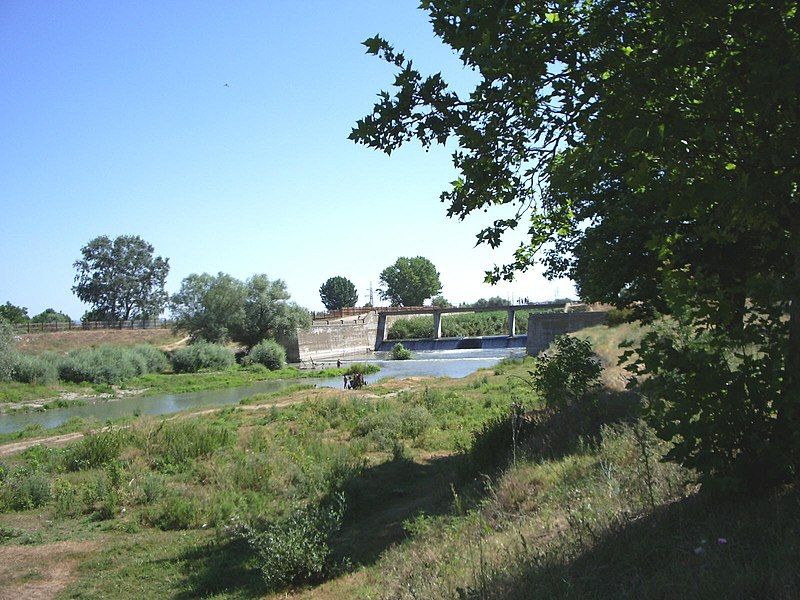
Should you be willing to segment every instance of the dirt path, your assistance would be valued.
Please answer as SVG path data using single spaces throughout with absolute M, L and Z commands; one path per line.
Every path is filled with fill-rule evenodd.
M 35 546 L 27 546 L 13 545 L 0 547 L 0 600 L 18 600 L 22 599 L 41 600 L 53 598 L 63 591 L 75 578 L 75 570 L 85 556 L 97 547 L 96 542 L 66 541 Z

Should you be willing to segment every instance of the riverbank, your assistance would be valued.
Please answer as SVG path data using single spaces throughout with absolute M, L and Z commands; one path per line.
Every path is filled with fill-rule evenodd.
M 762 498 L 716 498 L 702 494 L 691 472 L 662 459 L 667 449 L 636 416 L 638 400 L 621 390 L 619 373 L 612 373 L 597 414 L 580 423 L 543 410 L 526 381 L 535 359 L 509 360 L 461 379 L 423 378 L 381 381 L 364 390 L 296 389 L 249 398 L 242 405 L 163 418 L 131 417 L 124 425 L 52 448 L 35 446 L 2 459 L 5 474 L 0 489 L 1 588 L 22 598 L 44 588 L 67 597 L 366 598 L 638 598 L 797 597 L 800 586 L 795 564 L 800 530 L 800 502 L 793 486 Z M 595 328 L 582 334 L 610 349 L 603 363 L 611 365 L 624 329 Z
M 132 378 L 117 386 L 102 384 L 74 384 L 62 381 L 48 385 L 28 384 L 16 382 L 0 382 L 0 414 L 18 411 L 37 411 L 83 405 L 91 403 L 120 400 L 130 396 L 150 396 L 162 394 L 177 394 L 244 386 L 263 381 L 342 377 L 350 371 L 352 365 L 340 368 L 330 368 L 314 370 L 291 367 L 270 371 L 264 368 L 242 367 L 238 366 L 224 371 L 189 373 L 170 373 L 150 374 Z M 372 364 L 358 367 L 368 373 L 378 372 L 380 368 Z

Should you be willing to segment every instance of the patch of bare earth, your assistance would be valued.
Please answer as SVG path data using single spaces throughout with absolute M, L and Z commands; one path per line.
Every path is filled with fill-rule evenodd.
M 0 547 L 0 600 L 18 600 L 24 598 L 30 600 L 42 600 L 56 597 L 62 591 L 75 579 L 75 571 L 83 559 L 98 546 L 96 542 L 65 541 L 39 546 L 23 546 L 13 545 Z

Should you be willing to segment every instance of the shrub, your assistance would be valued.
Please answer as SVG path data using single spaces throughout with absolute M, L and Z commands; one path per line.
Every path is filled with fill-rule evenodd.
M 282 346 L 273 340 L 268 339 L 260 342 L 250 350 L 249 356 L 253 363 L 261 364 L 271 370 L 278 370 L 282 368 L 286 365 L 286 351 Z
M 24 468 L 18 468 L 5 475 L 0 491 L 0 507 L 12 510 L 26 510 L 39 507 L 49 501 L 51 494 L 49 479 L 45 473 Z
M 352 363 L 348 368 L 346 372 L 347 375 L 351 375 L 358 374 L 364 375 L 379 372 L 381 368 L 377 365 L 368 363 Z
M 118 431 L 106 431 L 88 435 L 80 441 L 67 448 L 64 458 L 65 467 L 71 471 L 93 469 L 107 464 L 117 459 L 121 453 L 124 432 Z
M 63 478 L 57 478 L 53 485 L 53 496 L 56 515 L 63 517 L 69 517 L 76 516 L 82 513 L 83 509 L 83 505 L 79 489 L 67 480 Z
M 173 530 L 188 529 L 198 525 L 199 507 L 194 500 L 181 496 L 176 493 L 172 493 L 166 497 L 163 503 L 147 512 L 145 516 L 145 520 L 163 530 Z
M 120 383 L 124 380 L 148 373 L 152 371 L 162 371 L 165 365 L 163 361 L 157 357 L 158 350 L 154 348 L 146 350 L 144 346 L 133 348 L 126 348 L 106 345 L 91 349 L 74 350 L 61 360 L 58 369 L 60 379 L 76 383 L 85 382 L 116 384 Z
M 315 507 L 305 507 L 277 522 L 258 525 L 238 523 L 232 529 L 233 538 L 244 539 L 255 554 L 258 566 L 269 589 L 275 590 L 291 585 L 320 582 L 335 570 L 330 545 L 331 536 L 340 529 L 345 507 L 344 495 L 334 494 L 333 500 Z
M 145 361 L 148 374 L 149 373 L 160 373 L 166 371 L 169 366 L 169 362 L 164 352 L 154 346 L 147 344 L 142 344 L 134 347 L 133 351 L 140 355 Z
M 46 384 L 55 382 L 58 377 L 58 369 L 55 363 L 50 357 L 26 355 L 17 353 L 13 358 L 12 379 L 17 382 L 36 384 Z
M 411 351 L 405 348 L 401 343 L 397 342 L 393 347 L 391 351 L 391 355 L 392 359 L 397 360 L 404 360 L 411 359 L 412 355 Z
M 582 404 L 587 398 L 590 391 L 597 386 L 602 369 L 589 341 L 565 335 L 557 337 L 554 343 L 554 352 L 549 351 L 538 358 L 534 369 L 528 373 L 532 376 L 532 385 L 546 405 L 551 408 L 561 409 Z
M 187 462 L 197 457 L 209 455 L 219 448 L 229 445 L 233 442 L 234 436 L 229 430 L 217 425 L 202 424 L 192 421 L 163 421 L 151 434 L 147 442 L 147 451 L 154 459 L 155 465 L 163 470 L 182 466 Z
M 230 368 L 235 363 L 235 357 L 233 351 L 222 345 L 198 341 L 187 347 L 176 350 L 171 354 L 171 361 L 173 369 L 176 373 L 190 373 L 202 370 L 222 370 Z
M 4 320 L 0 318 L 0 381 L 6 381 L 11 379 L 15 355 L 14 340 L 12 327 Z
M 613 308 L 606 313 L 606 324 L 609 326 L 617 326 L 626 323 L 632 322 L 635 318 L 633 309 L 627 308 L 621 309 Z

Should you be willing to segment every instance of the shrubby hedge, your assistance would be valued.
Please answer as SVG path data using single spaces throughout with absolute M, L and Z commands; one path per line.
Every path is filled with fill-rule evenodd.
M 230 368 L 235 362 L 235 356 L 233 351 L 222 345 L 198 341 L 186 347 L 174 351 L 170 358 L 173 370 L 177 373 L 191 373 L 203 370 L 222 370 Z
M 282 368 L 286 365 L 286 350 L 279 344 L 272 339 L 267 339 L 260 342 L 250 350 L 248 356 L 251 362 L 263 365 L 271 370 L 278 370 Z
M 116 384 L 126 379 L 153 372 L 163 371 L 167 365 L 166 359 L 161 351 L 151 346 L 141 345 L 133 348 L 127 348 L 111 346 L 100 346 L 96 348 L 76 350 L 69 353 L 59 362 L 58 367 L 59 378 L 63 380 L 77 383 L 86 382 Z

